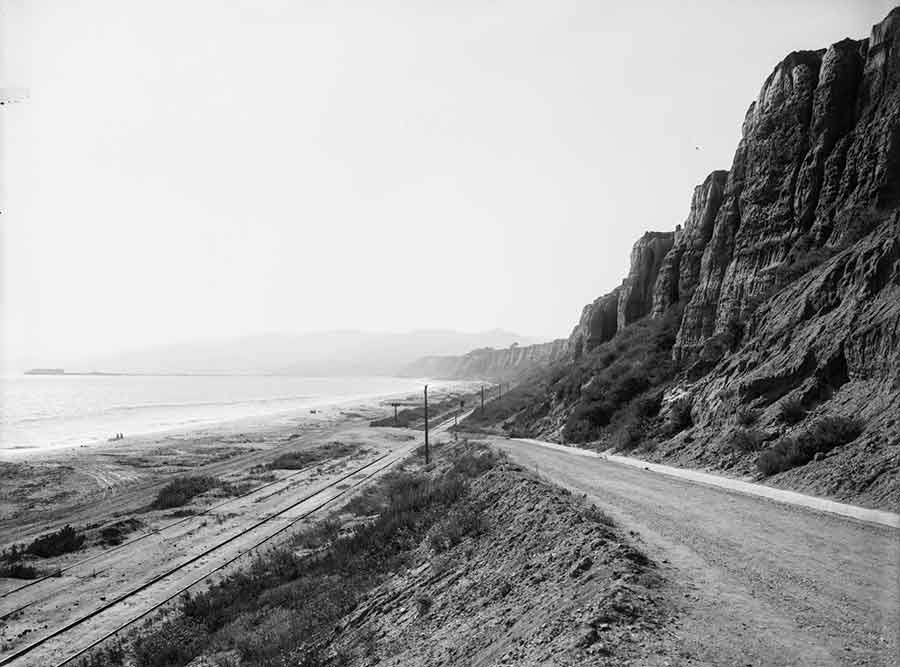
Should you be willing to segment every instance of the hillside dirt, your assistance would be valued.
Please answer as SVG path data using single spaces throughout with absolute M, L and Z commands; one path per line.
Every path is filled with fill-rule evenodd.
M 670 589 L 685 602 L 684 613 L 668 626 L 680 657 L 670 664 L 753 665 L 897 665 L 900 654 L 900 531 L 705 485 L 518 440 L 495 439 L 495 444 L 508 453 L 512 460 L 576 494 L 584 494 L 625 528 L 640 533 L 647 556 L 661 563 L 660 573 L 671 583 Z
M 566 490 L 551 486 L 517 465 L 502 464 L 475 481 L 466 505 L 454 511 L 483 514 L 483 532 L 437 554 L 427 538 L 415 553 L 409 567 L 375 589 L 338 627 L 330 641 L 336 665 L 478 666 L 483 665 L 674 665 L 683 660 L 668 628 L 684 603 L 658 566 L 643 554 L 635 537 L 626 534 L 605 515 Z

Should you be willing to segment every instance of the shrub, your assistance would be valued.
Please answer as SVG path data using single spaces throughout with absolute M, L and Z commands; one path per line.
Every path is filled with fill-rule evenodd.
M 841 416 L 826 416 L 815 421 L 807 431 L 804 439 L 814 449 L 814 453 L 827 452 L 837 447 L 848 443 L 854 440 L 864 432 L 864 423 L 858 419 Z
M 693 422 L 691 413 L 693 405 L 692 397 L 687 396 L 683 396 L 673 402 L 669 414 L 669 429 L 671 434 L 676 434 L 693 425 Z
M 680 321 L 680 311 L 675 307 L 662 318 L 644 318 L 633 323 L 621 330 L 611 339 L 581 357 L 577 363 L 555 369 L 549 376 L 546 394 L 571 407 L 563 431 L 565 441 L 578 443 L 599 439 L 610 424 L 620 422 L 623 411 L 630 410 L 641 419 L 656 417 L 661 399 L 660 389 L 675 377 L 679 367 L 672 359 L 671 351 Z
M 188 618 L 180 617 L 176 619 L 164 622 L 161 627 L 135 644 L 134 651 L 135 662 L 140 667 L 181 667 L 200 654 L 207 638 L 206 630 L 202 625 Z
M 758 417 L 757 411 L 750 407 L 741 405 L 735 412 L 735 420 L 737 424 L 743 427 L 748 427 L 752 425 L 757 421 Z
M 635 413 L 639 418 L 646 419 L 650 419 L 658 416 L 661 408 L 662 398 L 662 392 L 657 391 L 645 395 L 639 398 L 635 402 Z
M 36 567 L 19 562 L 0 565 L 0 578 L 11 578 L 29 580 L 36 579 L 41 576 L 41 572 Z
M 113 523 L 104 527 L 100 531 L 100 542 L 105 545 L 114 546 L 121 544 L 128 535 L 143 526 L 142 522 L 133 518 L 128 518 Z
M 481 511 L 477 508 L 469 508 L 456 511 L 434 526 L 429 536 L 429 546 L 437 553 L 441 553 L 450 549 L 457 545 L 469 536 L 477 536 L 483 534 L 487 529 L 487 522 Z
M 75 551 L 82 547 L 86 539 L 84 534 L 80 533 L 67 524 L 63 529 L 35 539 L 27 548 L 27 553 L 42 558 L 52 557 Z
M 426 615 L 431 608 L 433 604 L 433 599 L 427 594 L 421 594 L 416 597 L 417 610 L 419 615 Z
M 731 432 L 729 439 L 729 444 L 732 449 L 738 452 L 745 453 L 758 451 L 762 445 L 763 439 L 763 434 L 754 429 L 742 428 L 737 428 Z
M 837 447 L 850 442 L 858 437 L 864 431 L 864 425 L 859 421 L 848 417 L 832 416 L 819 419 L 804 432 L 794 437 L 782 438 L 771 447 L 761 453 L 757 460 L 757 467 L 763 475 L 768 476 L 804 465 L 815 458 L 816 454 L 828 452 Z
M 494 450 L 488 448 L 480 449 L 476 449 L 468 448 L 452 457 L 452 465 L 450 469 L 451 474 L 458 474 L 466 477 L 473 478 L 477 477 L 496 466 L 502 456 Z
M 197 496 L 221 485 L 218 479 L 208 476 L 189 476 L 177 478 L 166 484 L 158 493 L 156 498 L 151 507 L 155 509 L 166 509 L 185 505 Z
M 646 435 L 646 426 L 642 420 L 635 419 L 624 424 L 616 434 L 614 441 L 616 449 L 625 452 L 631 451 L 638 447 L 643 441 Z
M 296 470 L 305 468 L 325 460 L 347 456 L 359 451 L 359 446 L 340 442 L 333 442 L 326 445 L 282 454 L 278 456 L 267 466 L 271 469 L 281 469 Z
M 803 420 L 806 414 L 806 411 L 801 401 L 796 398 L 785 398 L 780 402 L 778 410 L 778 419 L 783 423 L 791 425 L 796 424 Z
M 586 520 L 606 526 L 611 528 L 615 526 L 614 520 L 605 512 L 599 509 L 596 505 L 592 504 L 585 507 L 582 511 L 582 515 Z
M 775 273 L 775 290 L 779 290 L 825 262 L 834 255 L 835 250 L 825 247 L 802 250 L 796 257 L 778 266 Z

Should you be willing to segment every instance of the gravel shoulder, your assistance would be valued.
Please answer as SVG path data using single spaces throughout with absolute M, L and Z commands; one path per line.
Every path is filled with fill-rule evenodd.
M 675 628 L 683 664 L 737 665 L 895 665 L 900 655 L 900 532 L 895 528 L 851 519 L 658 472 L 615 461 L 527 441 L 496 439 L 494 443 L 509 454 L 512 459 L 552 482 L 586 496 L 624 525 L 638 534 L 648 555 L 663 564 L 667 579 L 677 583 L 686 607 Z

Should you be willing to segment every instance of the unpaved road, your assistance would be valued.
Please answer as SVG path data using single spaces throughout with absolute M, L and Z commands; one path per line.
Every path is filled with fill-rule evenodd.
M 547 479 L 591 499 L 637 536 L 647 554 L 663 565 L 665 576 L 674 583 L 673 596 L 683 611 L 678 627 L 672 629 L 681 647 L 681 664 L 734 665 L 900 665 L 900 530 L 859 521 L 739 493 L 530 442 L 498 439 L 494 442 L 510 454 L 511 458 Z

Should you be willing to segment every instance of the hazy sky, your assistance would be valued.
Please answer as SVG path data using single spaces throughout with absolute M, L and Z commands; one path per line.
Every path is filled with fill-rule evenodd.
M 2 5 L 3 86 L 28 89 L 28 101 L 0 107 L 3 126 L 3 324 L 8 354 L 40 363 L 151 343 L 261 332 L 346 328 L 375 330 L 504 328 L 548 338 L 568 335 L 584 304 L 618 284 L 626 271 L 630 246 L 644 230 L 672 230 L 687 214 L 692 188 L 713 169 L 730 167 L 744 113 L 773 66 L 791 50 L 823 47 L 846 36 L 861 37 L 897 3 L 890 0 L 786 0 L 747 2 L 466 2 L 112 1 L 5 1 Z

